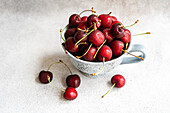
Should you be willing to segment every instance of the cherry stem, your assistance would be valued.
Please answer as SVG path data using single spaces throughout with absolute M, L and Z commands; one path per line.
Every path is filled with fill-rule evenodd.
M 121 50 L 129 54 L 130 55 L 131 55 L 138 58 L 142 60 L 145 60 L 143 58 L 132 54 L 128 52 L 126 51 L 128 50 L 123 50 L 123 49 Z
M 76 56 L 76 58 L 80 59 L 81 58 L 87 54 L 93 44 L 92 42 L 89 47 L 85 53 L 81 56 Z
M 64 92 L 65 92 L 65 90 L 58 88 L 52 84 L 50 80 L 50 76 L 47 76 L 49 82 L 51 86 L 55 88 Z
M 106 38 L 101 46 L 100 44 L 100 46 L 96 52 L 93 58 L 94 58 L 98 55 L 97 54 L 101 48 L 105 43 L 107 41 Z
M 146 33 L 135 34 L 131 36 L 136 36 L 140 35 L 151 34 L 150 32 L 146 32 Z
M 86 10 L 82 11 L 79 15 L 80 15 L 85 12 L 90 11 L 93 13 L 95 13 L 97 12 L 93 10 L 93 6 L 91 10 Z
M 78 45 L 78 46 L 82 44 L 87 44 L 87 42 L 80 42 Z
M 88 28 L 87 29 L 87 30 L 94 26 L 94 24 L 93 24 Z M 99 22 L 101 22 L 101 20 L 100 20 L 95 23 L 97 24 Z
M 105 95 L 109 93 L 116 84 L 115 82 L 110 89 L 103 95 L 102 96 L 103 99 Z
M 61 37 L 65 43 L 65 40 L 62 35 L 62 29 L 60 29 L 60 33 Z
M 79 43 L 85 38 L 89 35 L 94 31 L 94 29 L 92 30 L 88 33 L 82 38 L 78 41 L 75 43 L 75 46 L 79 45 L 77 44 Z
M 63 63 L 67 68 L 70 72 L 72 76 L 72 73 L 70 69 L 67 65 L 68 64 L 66 64 L 61 60 L 57 61 L 59 62 L 55 62 L 50 65 L 47 70 L 48 71 L 49 71 L 51 67 L 55 64 L 59 63 Z
M 111 12 L 109 12 L 109 15 L 113 13 Z
M 133 26 L 139 22 L 139 20 L 136 20 L 138 21 L 134 21 L 136 22 L 130 25 L 126 26 L 123 27 L 129 27 Z
M 97 73 L 93 73 L 92 76 L 98 75 L 99 74 L 103 71 L 104 67 L 105 57 L 103 57 L 103 65 L 102 69 L 98 72 Z
M 126 43 L 125 51 L 126 49 L 127 51 L 128 45 L 128 43 Z

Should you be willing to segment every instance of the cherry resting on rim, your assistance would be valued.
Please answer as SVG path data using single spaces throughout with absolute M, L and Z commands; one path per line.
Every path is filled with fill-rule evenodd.
M 79 86 L 81 82 L 80 77 L 76 74 L 71 74 L 73 75 L 69 75 L 66 79 L 66 83 L 68 87 L 72 87 L 75 88 L 79 87 Z
M 120 88 L 124 86 L 125 84 L 125 79 L 122 75 L 118 74 L 116 75 L 114 75 L 111 79 L 111 83 L 113 84 L 111 88 L 110 87 L 110 91 L 109 89 L 108 92 L 103 95 L 102 97 L 103 99 L 105 95 L 109 93 L 114 86 L 118 88 Z

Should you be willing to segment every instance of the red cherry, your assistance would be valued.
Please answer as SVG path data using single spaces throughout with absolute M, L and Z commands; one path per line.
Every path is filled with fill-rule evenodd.
M 86 21 L 82 21 L 82 23 L 81 21 L 77 28 L 80 28 L 82 30 L 86 30 L 87 28 L 87 22 Z
M 74 28 L 77 27 L 81 20 L 80 16 L 78 14 L 74 14 L 70 16 L 69 21 L 69 26 L 70 28 Z
M 94 46 L 98 47 L 99 46 L 103 43 L 105 38 L 103 33 L 99 30 L 96 30 L 92 32 L 89 36 L 88 41 L 94 44 Z
M 82 18 L 81 16 L 81 21 L 87 21 L 88 16 L 83 16 Z
M 119 23 L 123 26 L 123 24 L 119 21 L 113 21 L 111 27 L 110 25 L 110 30 L 111 28 L 114 24 Z
M 50 78 L 50 82 L 53 78 L 53 74 L 49 71 L 44 71 L 44 70 L 40 72 L 39 75 L 39 81 L 44 84 L 45 84 L 49 83 L 48 79 L 48 75 Z
M 106 40 L 107 38 L 107 43 L 110 43 L 114 38 L 111 34 L 111 30 L 108 28 L 107 28 L 102 31 L 105 37 Z
M 117 21 L 117 18 L 115 16 L 111 16 L 112 20 L 112 22 Z
M 87 20 L 87 25 L 89 28 L 92 24 L 93 26 L 95 22 L 96 23 L 96 27 L 99 28 L 100 28 L 101 24 L 99 17 L 93 14 L 89 16 Z
M 76 88 L 79 87 L 81 81 L 80 78 L 77 74 L 72 74 L 74 75 L 69 75 L 66 79 L 67 86 L 70 87 Z
M 68 37 L 73 37 L 76 32 L 77 29 L 75 28 L 70 28 L 66 30 L 65 34 L 64 35 L 66 40 Z
M 131 33 L 128 29 L 124 29 L 125 34 L 122 38 L 121 36 L 121 41 L 125 43 L 125 44 L 130 42 L 131 38 Z
M 95 61 L 97 59 L 95 58 L 94 57 L 94 56 L 97 50 L 95 47 L 91 47 L 88 52 L 87 52 L 85 56 L 83 56 L 84 60 L 89 61 Z M 87 50 L 86 48 L 86 50 L 85 53 Z
M 99 18 L 101 21 L 101 26 L 104 28 L 109 28 L 111 26 L 112 22 L 112 17 L 108 14 L 101 14 L 99 17 Z
M 74 39 L 73 41 L 73 37 L 69 37 L 66 41 L 65 44 L 65 48 L 69 51 L 73 53 L 78 52 L 79 49 L 77 45 L 75 47 Z
M 120 38 L 124 36 L 124 30 L 119 23 L 117 23 L 113 24 L 113 26 L 111 28 L 111 33 L 113 37 Z
M 111 82 L 112 84 L 116 83 L 116 85 L 115 86 L 119 88 L 123 87 L 125 84 L 125 79 L 122 75 L 118 74 L 116 75 L 115 75 L 111 78 Z
M 75 43 L 84 37 L 85 37 L 84 39 L 80 41 L 79 44 L 80 42 L 85 42 L 87 39 L 86 33 L 83 31 L 78 30 L 75 34 L 73 38 Z M 86 37 L 85 37 L 86 36 Z
M 73 99 L 77 98 L 78 94 L 76 90 L 72 87 L 68 87 L 65 92 L 64 94 L 64 98 L 68 100 L 75 100 Z
M 99 51 L 98 55 L 98 59 L 99 61 L 103 61 L 103 57 L 105 57 L 105 61 L 109 61 L 112 57 L 112 51 L 110 47 L 106 45 L 103 45 Z
M 110 44 L 110 48 L 111 47 L 113 54 L 113 56 L 117 57 L 121 55 L 122 55 L 122 50 L 124 47 L 124 43 L 122 41 L 116 40 L 114 41 Z

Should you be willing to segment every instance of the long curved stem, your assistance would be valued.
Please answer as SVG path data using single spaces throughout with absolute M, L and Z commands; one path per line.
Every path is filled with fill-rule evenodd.
M 93 44 L 92 42 L 89 47 L 85 53 L 81 56 L 76 56 L 76 58 L 80 59 L 81 58 L 87 54 Z
M 103 71 L 104 67 L 105 57 L 103 57 L 103 65 L 102 69 L 98 72 L 97 73 L 93 73 L 92 76 L 98 75 L 99 74 Z
M 100 44 L 100 46 L 96 52 L 93 58 L 94 58 L 98 55 L 97 54 L 101 48 L 105 43 L 107 41 L 106 38 L 101 46 Z
M 72 76 L 72 71 L 70 69 L 67 64 L 66 64 L 61 60 L 58 61 L 62 63 L 67 67 L 67 68 L 69 71 Z
M 51 64 L 50 65 L 47 70 L 48 72 L 49 70 L 54 64 L 61 63 L 59 62 L 55 62 Z
M 138 21 L 134 21 L 136 22 L 130 25 L 126 26 L 123 27 L 129 27 L 133 26 L 139 22 L 139 20 L 136 20 Z
M 48 77 L 48 80 L 51 86 L 55 88 L 64 92 L 65 92 L 65 90 L 58 88 L 52 84 L 50 80 L 50 76 L 46 76 Z
M 145 60 L 143 58 L 132 54 L 128 52 L 126 51 L 128 50 L 123 50 L 123 49 L 121 50 L 129 54 L 130 55 L 131 55 L 138 58 L 142 60 Z
M 63 38 L 62 33 L 62 29 L 60 29 L 60 33 L 61 37 L 65 43 L 66 40 Z
M 146 33 L 135 34 L 131 36 L 136 36 L 140 35 L 151 34 L 150 32 L 146 32 Z
M 89 11 L 93 12 L 91 13 L 95 13 L 97 12 L 93 10 L 93 6 L 91 10 L 85 10 L 80 13 L 79 16 L 83 13 Z
M 103 95 L 102 96 L 103 99 L 105 95 L 109 93 L 116 84 L 115 82 L 110 89 Z

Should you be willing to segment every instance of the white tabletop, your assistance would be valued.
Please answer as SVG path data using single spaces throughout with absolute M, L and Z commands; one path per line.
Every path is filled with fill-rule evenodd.
M 170 10 L 170 0 L 140 0 L 142 1 L 134 0 L 118 0 L 110 0 L 106 1 L 100 0 L 76 0 L 72 1 L 68 0 L 63 1 L 61 0 L 36 0 L 19 1 L 9 0 L 1 0 L 0 5 L 0 86 L 0 113 L 114 113 L 166 113 L 170 112 L 170 76 L 169 72 L 170 62 Z M 110 12 L 126 25 L 128 25 L 139 19 L 139 23 L 133 27 L 129 28 L 133 34 L 150 31 L 153 34 L 133 37 L 133 43 L 141 44 L 145 46 L 147 56 L 145 61 L 134 64 L 121 65 L 114 70 L 103 77 L 99 77 L 95 79 L 89 78 L 80 73 L 71 63 L 68 56 L 64 52 L 61 47 L 59 37 L 60 37 L 59 30 L 67 24 L 69 16 L 74 13 L 79 13 L 85 9 L 90 9 L 94 7 L 98 14 Z M 73 72 L 78 74 L 81 78 L 82 82 L 78 90 L 78 98 L 72 101 L 68 101 L 63 98 L 63 92 L 55 89 L 48 84 L 48 85 L 41 84 L 37 79 L 38 75 L 41 70 L 46 70 L 51 63 L 59 60 L 60 59 L 64 60 L 69 66 Z M 51 69 L 54 75 L 54 78 L 52 82 L 57 87 L 65 89 L 66 87 L 65 78 L 70 74 L 63 65 L 54 65 Z M 115 88 L 103 99 L 100 97 L 111 87 L 110 78 L 116 74 L 121 74 L 126 78 L 126 83 L 124 87 L 119 89 Z

